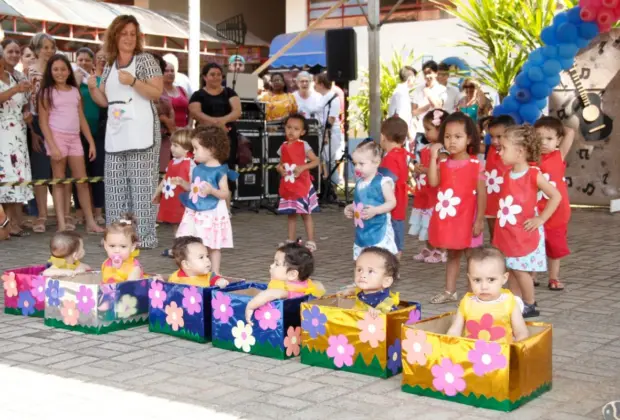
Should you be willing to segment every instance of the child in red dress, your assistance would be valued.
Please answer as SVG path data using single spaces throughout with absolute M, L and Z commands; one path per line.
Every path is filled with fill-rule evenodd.
M 533 126 L 527 125 L 509 127 L 501 141 L 500 156 L 504 164 L 512 168 L 504 176 L 493 240 L 493 244 L 505 254 L 507 267 L 511 271 L 509 280 L 512 291 L 517 296 L 523 297 L 524 305 L 523 314 L 524 318 L 539 316 L 536 305 L 532 273 L 546 271 L 546 260 L 543 224 L 547 222 L 561 202 L 561 196 L 557 189 L 546 180 L 538 167 L 531 166 L 529 162 L 539 162 L 541 145 Z M 539 214 L 537 206 L 537 197 L 539 189 L 550 198 L 543 210 Z
M 164 177 L 157 189 L 152 200 L 154 204 L 160 204 L 157 219 L 158 223 L 166 223 L 173 224 L 175 233 L 178 226 L 182 219 L 185 209 L 179 198 L 180 193 L 184 192 L 171 182 L 172 179 L 179 177 L 189 182 L 192 170 L 195 166 L 192 156 L 191 129 L 179 129 L 172 135 L 170 148 L 173 158 L 169 163 Z M 161 254 L 164 256 L 172 257 L 171 249 L 167 249 Z
M 445 290 L 432 298 L 431 303 L 436 304 L 457 301 L 456 282 L 459 275 L 461 257 L 467 249 L 482 245 L 483 220 L 486 201 L 486 189 L 482 163 L 476 158 L 480 148 L 480 141 L 478 129 L 472 119 L 464 113 L 456 112 L 447 117 L 441 126 L 439 134 L 440 143 L 436 143 L 431 146 L 431 154 L 428 172 L 429 182 L 432 187 L 438 187 L 437 200 L 431 219 L 429 229 L 429 240 L 434 247 L 446 249 L 448 254 L 447 261 Z M 440 149 L 445 148 L 450 155 L 449 158 L 437 162 Z
M 504 165 L 499 155 L 500 143 L 505 134 L 507 128 L 515 125 L 514 119 L 508 115 L 499 115 L 501 116 L 492 117 L 487 126 L 491 140 L 491 144 L 488 151 L 485 164 L 485 171 L 487 198 L 485 217 L 487 220 L 490 236 L 492 241 L 495 223 L 499 206 L 499 198 L 503 181 L 503 176 L 510 168 Z
M 439 130 L 441 125 L 450 114 L 442 109 L 435 109 L 424 115 L 423 122 L 425 133 L 425 137 L 429 144 L 423 145 L 419 151 L 420 158 L 420 162 L 414 166 L 414 176 L 416 176 L 416 191 L 413 203 L 413 208 L 410 220 L 411 226 L 409 232 L 410 235 L 418 236 L 419 240 L 426 242 L 420 253 L 414 256 L 414 261 L 422 261 L 428 263 L 439 263 L 447 261 L 446 251 L 435 248 L 431 245 L 428 239 L 428 232 L 431 215 L 436 204 L 437 187 L 431 187 L 428 181 L 428 169 L 430 165 L 431 152 L 430 147 L 439 141 Z M 440 158 L 446 156 L 442 153 Z
M 559 291 L 564 289 L 564 285 L 559 281 L 560 263 L 561 259 L 570 254 L 567 241 L 567 229 L 571 214 L 570 204 L 567 185 L 564 177 L 566 166 L 565 158 L 570 150 L 574 140 L 574 132 L 571 128 L 565 127 L 559 119 L 546 116 L 539 119 L 534 125 L 537 135 L 541 142 L 541 159 L 540 168 L 544 177 L 560 192 L 562 199 L 558 208 L 544 225 L 545 237 L 545 245 L 548 262 L 548 269 L 549 275 L 548 288 L 553 291 Z M 541 213 L 547 204 L 548 198 L 545 194 L 539 193 L 538 209 Z
M 408 201 L 407 183 L 409 174 L 407 163 L 407 152 L 403 146 L 408 135 L 408 125 L 404 120 L 397 116 L 393 116 L 385 120 L 381 126 L 381 137 L 380 144 L 385 154 L 382 160 L 379 171 L 384 175 L 390 177 L 394 181 L 395 187 L 396 206 L 391 213 L 391 223 L 394 231 L 395 241 L 398 252 L 396 255 L 399 260 L 404 247 L 405 223 L 406 210 Z
M 280 163 L 277 167 L 277 171 L 281 175 L 279 191 L 280 199 L 278 211 L 282 214 L 288 214 L 288 236 L 287 243 L 295 243 L 297 214 L 301 215 L 308 239 L 305 244 L 312 253 L 317 249 L 314 237 L 314 227 L 311 213 L 319 211 L 317 194 L 312 184 L 311 176 L 309 171 L 319 165 L 319 159 L 307 142 L 301 139 L 307 131 L 305 118 L 300 114 L 292 114 L 286 120 L 285 124 L 286 142 L 282 144 L 278 152 Z

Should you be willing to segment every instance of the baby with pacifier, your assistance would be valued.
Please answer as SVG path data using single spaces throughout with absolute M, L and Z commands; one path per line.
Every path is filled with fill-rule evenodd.
M 129 213 L 124 215 L 121 219 L 110 224 L 106 229 L 104 233 L 104 248 L 108 256 L 102 265 L 101 270 L 103 283 L 117 283 L 132 280 L 136 280 L 144 278 L 144 272 L 140 263 L 136 258 L 139 254 L 138 245 L 138 236 L 135 228 L 136 224 L 136 220 L 132 214 Z

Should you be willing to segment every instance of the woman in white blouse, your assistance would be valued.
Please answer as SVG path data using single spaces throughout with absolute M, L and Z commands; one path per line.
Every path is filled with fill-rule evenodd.
M 302 71 L 297 75 L 296 79 L 299 89 L 293 93 L 298 107 L 298 112 L 303 115 L 307 119 L 319 119 L 322 113 L 322 109 L 320 107 L 320 103 L 322 96 L 311 87 L 312 81 L 312 77 L 308 72 Z

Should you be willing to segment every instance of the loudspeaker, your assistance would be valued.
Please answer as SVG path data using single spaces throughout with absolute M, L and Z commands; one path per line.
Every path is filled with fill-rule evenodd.
M 344 28 L 340 29 L 331 29 L 326 31 L 325 41 L 326 47 L 327 70 L 328 76 L 332 81 L 344 82 L 352 81 L 357 79 L 357 56 L 356 33 L 353 28 Z

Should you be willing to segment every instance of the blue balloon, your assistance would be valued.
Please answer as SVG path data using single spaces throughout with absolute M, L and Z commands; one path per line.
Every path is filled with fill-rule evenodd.
M 559 26 L 563 23 L 567 23 L 569 21 L 569 17 L 567 13 L 566 12 L 563 12 L 559 13 L 554 17 L 552 26 L 558 27 Z
M 558 49 L 558 53 L 560 58 L 564 58 L 566 59 L 570 58 L 574 58 L 577 54 L 579 50 L 579 47 L 574 43 L 569 43 L 565 44 L 561 44 L 557 45 Z
M 555 45 L 559 42 L 556 36 L 555 29 L 553 26 L 551 26 L 544 28 L 541 32 L 540 37 L 544 44 L 547 45 Z
M 580 6 L 576 6 L 566 11 L 567 17 L 569 22 L 575 24 L 580 24 L 583 22 L 580 16 L 581 7 Z
M 596 37 L 599 33 L 599 29 L 597 24 L 593 22 L 582 22 L 578 27 L 579 36 L 587 40 L 590 40 Z
M 557 28 L 556 33 L 556 38 L 559 42 L 564 43 L 572 43 L 576 41 L 578 37 L 578 31 L 577 26 L 571 23 L 568 22 L 560 24 Z
M 546 77 L 547 76 L 551 76 L 557 74 L 559 74 L 562 69 L 559 61 L 555 59 L 548 59 L 543 65 L 542 69 Z
M 505 114 L 505 111 L 502 105 L 497 105 L 493 110 L 493 116 L 497 116 Z
M 532 82 L 529 78 L 528 74 L 522 72 L 515 78 L 515 82 L 518 86 L 523 88 L 527 88 L 531 86 Z
M 545 60 L 545 56 L 543 54 L 543 49 L 544 48 L 540 47 L 532 51 L 528 57 L 527 62 L 532 64 L 534 65 L 538 65 L 542 64 Z
M 574 63 L 574 59 L 562 59 L 560 60 L 563 70 L 568 70 L 572 67 Z
M 543 55 L 548 59 L 549 58 L 556 58 L 558 55 L 558 48 L 555 46 L 545 46 L 542 51 Z
M 541 111 L 544 110 L 547 106 L 547 98 L 546 98 L 536 101 L 537 108 L 538 107 Z
M 534 82 L 539 82 L 545 79 L 545 75 L 540 67 L 533 67 L 529 69 L 527 73 L 530 80 Z
M 527 103 L 523 104 L 519 110 L 519 114 L 524 122 L 530 123 L 534 123 L 538 118 L 540 114 L 540 110 L 535 103 Z
M 553 89 L 555 87 L 560 84 L 561 80 L 561 76 L 558 74 L 555 75 L 547 77 L 545 82 L 549 87 Z
M 527 88 L 521 88 L 517 86 L 513 86 L 510 90 L 511 95 L 521 104 L 530 102 L 532 97 L 530 90 Z
M 590 40 L 583 38 L 579 37 L 575 42 L 575 45 L 580 49 L 584 48 L 588 46 L 590 42 Z
M 513 112 L 518 110 L 520 106 L 519 102 L 513 97 L 511 96 L 507 96 L 502 103 L 502 105 L 503 109 L 507 112 Z
M 537 100 L 539 100 L 548 97 L 551 92 L 550 88 L 546 83 L 542 82 L 537 82 L 539 83 L 534 83 L 530 88 L 531 93 L 533 98 Z

